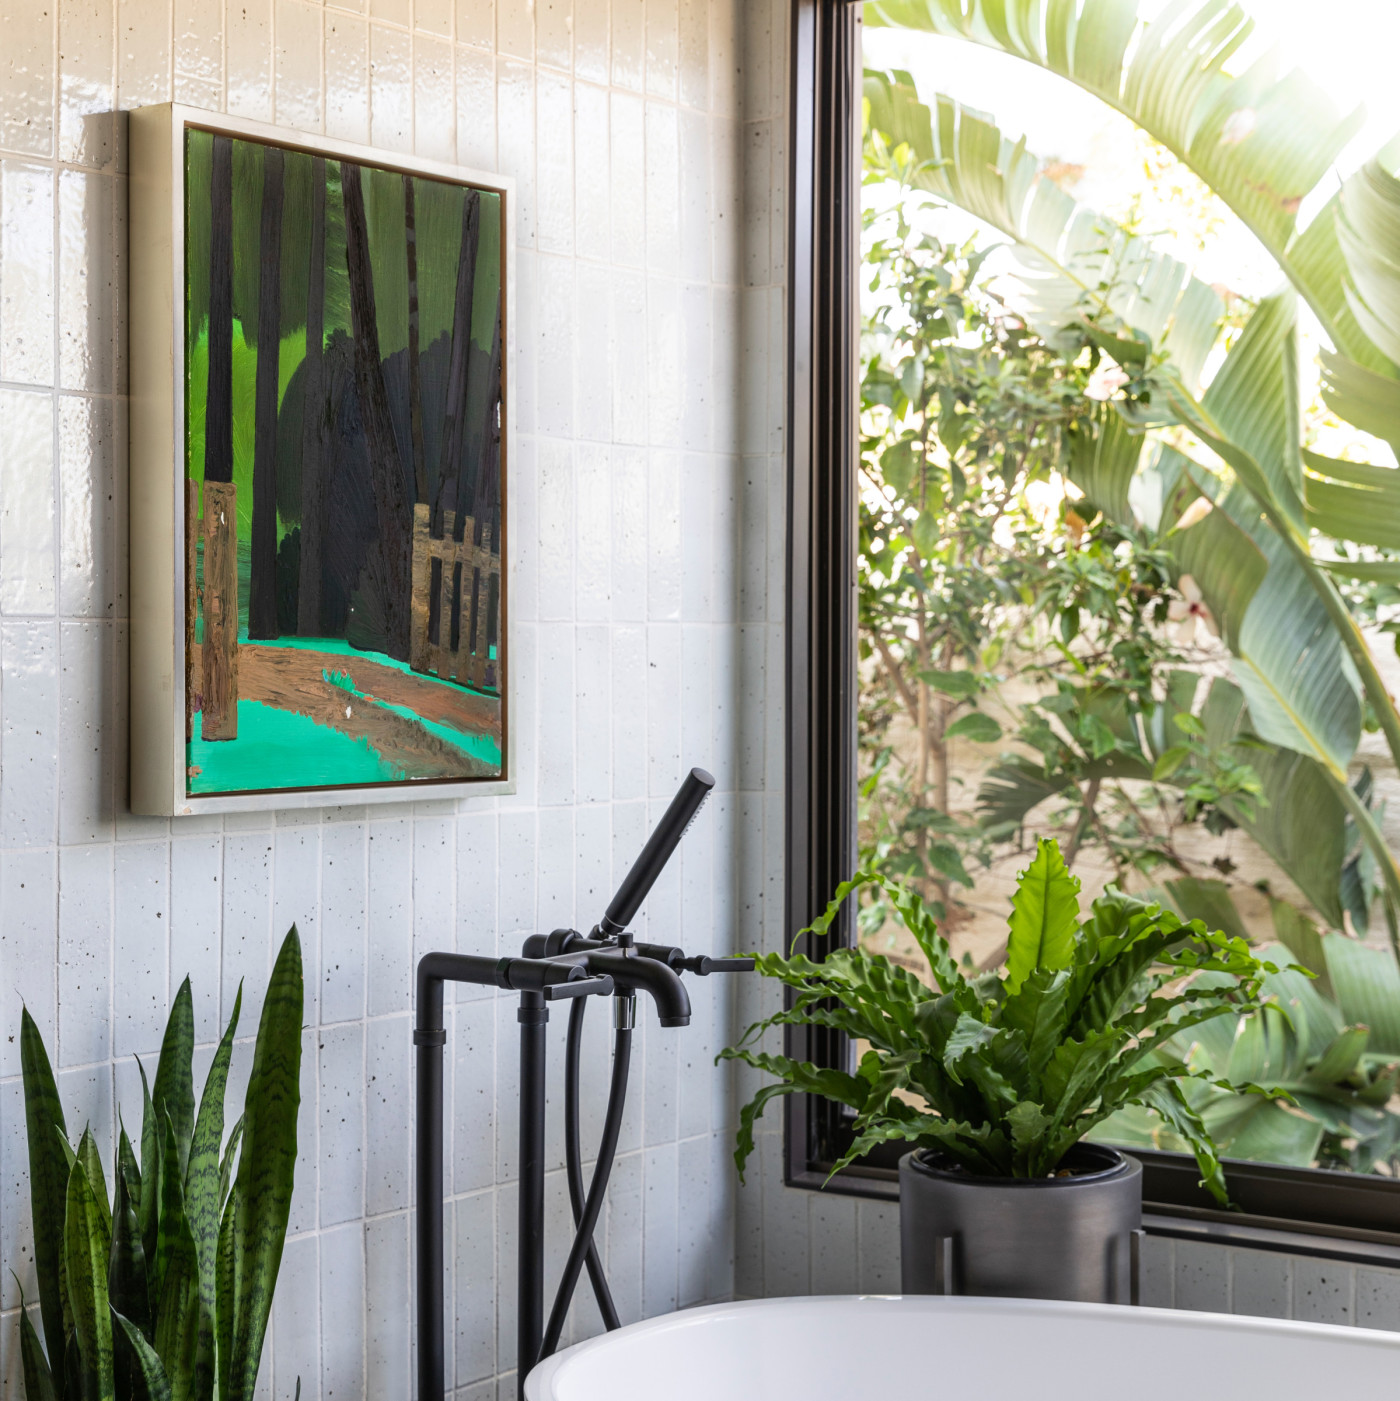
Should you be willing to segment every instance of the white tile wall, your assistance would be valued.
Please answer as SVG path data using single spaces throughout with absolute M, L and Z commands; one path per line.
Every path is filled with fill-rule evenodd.
M 590 923 L 689 763 L 711 766 L 720 788 L 650 909 L 651 933 L 714 952 L 761 941 L 765 858 L 779 837 L 780 723 L 781 561 L 781 256 L 782 0 L 64 0 L 0 2 L 0 1038 L 0 1399 L 19 1401 L 15 1269 L 33 1301 L 16 1042 L 20 1003 L 28 1003 L 53 1051 L 71 1121 L 91 1120 L 109 1158 L 117 1101 L 138 1118 L 134 1053 L 154 1054 L 172 993 L 190 973 L 203 1065 L 244 980 L 243 1029 L 251 1036 L 275 944 L 293 919 L 302 931 L 308 981 L 299 1184 L 260 1394 L 334 1401 L 410 1394 L 409 983 L 414 956 L 433 946 L 492 953 L 555 923 Z M 164 822 L 126 812 L 125 124 L 117 109 L 174 99 L 510 173 L 520 188 L 514 627 L 521 783 L 513 798 Z M 711 1063 L 734 1018 L 733 987 L 697 982 L 692 1028 L 641 1035 L 633 1099 L 601 1236 L 624 1317 L 726 1297 L 734 1290 L 736 1189 L 728 1159 L 732 1080 Z M 458 1401 L 514 1396 L 515 1024 L 511 1003 L 469 988 L 449 1008 L 449 1375 Z M 600 1131 L 605 1030 L 594 1014 L 585 1138 Z M 557 1132 L 549 1199 L 556 1224 L 566 1212 Z M 229 1098 L 242 1096 L 250 1050 L 243 1039 Z M 576 1308 L 572 1337 L 597 1329 L 590 1303 Z

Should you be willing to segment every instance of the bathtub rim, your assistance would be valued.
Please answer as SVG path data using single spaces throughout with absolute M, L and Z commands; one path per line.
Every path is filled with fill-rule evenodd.
M 623 1334 L 662 1333 L 688 1327 L 707 1319 L 784 1306 L 841 1303 L 874 1306 L 894 1302 L 915 1312 L 1096 1317 L 1119 1320 L 1125 1315 L 1164 1326 L 1262 1334 L 1285 1334 L 1335 1342 L 1361 1341 L 1394 1349 L 1400 1362 L 1400 1332 L 1339 1324 L 1158 1307 L 978 1296 L 946 1296 L 858 1293 L 850 1294 L 782 1296 L 699 1305 L 644 1319 L 561 1350 L 538 1364 L 525 1378 L 525 1401 L 549 1401 L 548 1386 L 560 1369 L 576 1356 L 605 1347 Z

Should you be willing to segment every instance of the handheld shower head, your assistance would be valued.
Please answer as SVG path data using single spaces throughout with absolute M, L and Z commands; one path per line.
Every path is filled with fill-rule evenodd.
M 597 928 L 604 937 L 620 934 L 628 927 L 686 831 L 716 783 L 713 776 L 699 767 L 691 770 L 608 906 Z

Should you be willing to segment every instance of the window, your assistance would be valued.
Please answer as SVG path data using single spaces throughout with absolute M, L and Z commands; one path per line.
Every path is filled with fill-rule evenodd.
M 1363 753 L 1381 754 L 1388 731 L 1372 678 L 1336 635 L 1334 671 L 1355 679 L 1340 750 L 1302 755 L 1239 682 L 1239 627 L 1211 566 L 1258 550 L 1266 570 L 1276 543 L 1263 529 L 1242 543 L 1229 457 L 1207 448 L 1202 431 L 1151 428 L 1129 478 L 1095 478 L 1093 463 L 1043 462 L 1030 503 L 1047 527 L 987 533 L 973 572 L 1035 595 L 1024 610 L 1065 664 L 1057 669 L 1022 642 L 1015 667 L 1036 682 L 1010 701 L 985 679 L 997 665 L 949 628 L 905 670 L 873 641 L 871 617 L 905 607 L 870 543 L 891 537 L 879 518 L 901 508 L 898 480 L 880 499 L 862 465 L 898 443 L 890 414 L 862 413 L 862 324 L 898 302 L 899 269 L 862 264 L 862 6 L 838 0 L 799 0 L 794 9 L 791 235 L 787 930 L 802 929 L 875 840 L 958 919 L 981 930 L 978 957 L 993 959 L 975 905 L 1005 902 L 995 875 L 1012 871 L 1026 832 L 1053 833 L 1099 875 L 1166 891 L 1185 914 L 1240 921 L 1259 940 L 1261 918 L 1302 962 L 1333 937 L 1385 964 L 1368 1009 L 1342 1004 L 1339 988 L 1321 980 L 1337 1025 L 1400 1015 L 1386 926 L 1400 907 L 1372 778 L 1356 754 L 1364 713 L 1371 726 Z M 1018 396 L 978 451 L 1068 454 L 1083 431 L 1096 443 L 1126 425 L 1124 373 L 1088 333 L 1077 348 L 1055 341 L 1051 320 L 1132 326 L 1121 290 L 1156 252 L 1175 254 L 1173 308 L 1139 343 L 1174 354 L 1204 394 L 1272 289 L 1262 284 L 1223 298 L 1205 279 L 1223 264 L 1152 235 L 1167 221 L 1198 231 L 1203 254 L 1226 202 L 1155 143 L 1120 123 L 1148 187 L 1118 193 L 1113 227 L 1133 223 L 1137 241 L 1092 222 L 1079 270 L 1099 255 L 1089 292 L 1105 289 L 1103 318 L 1055 297 L 1052 276 L 1017 303 L 985 294 L 980 269 L 1011 279 L 1002 251 L 1018 231 L 971 222 L 977 191 L 958 184 L 976 139 L 998 150 L 997 170 L 1070 213 L 1103 185 L 1071 159 L 1039 160 L 960 104 L 992 107 L 1004 86 L 940 103 L 921 83 L 894 72 L 870 90 L 893 136 L 873 158 L 886 165 L 865 191 L 897 220 L 890 187 L 919 160 L 944 225 L 924 223 L 921 253 L 968 293 L 967 320 L 993 347 L 989 377 L 1015 376 Z M 1149 1147 L 1151 1125 L 1122 1123 L 1117 1139 L 1142 1154 L 1152 1230 L 1269 1245 L 1359 1259 L 1400 1260 L 1400 1121 L 1385 1097 L 1385 1054 L 1353 1065 L 1347 1085 L 1278 1112 L 1294 1141 L 1236 1131 L 1225 1147 L 1235 1214 L 1214 1211 L 1190 1155 Z M 1347 405 L 1339 369 L 1322 392 L 1314 365 L 1329 343 L 1364 359 L 1376 347 L 1335 309 L 1330 329 L 1303 316 L 1301 432 L 1307 467 L 1297 472 L 1315 558 L 1330 566 L 1301 606 L 1315 607 L 1328 586 L 1368 631 L 1372 649 L 1391 645 L 1400 556 L 1384 534 L 1328 513 L 1365 475 L 1347 462 L 1394 470 L 1376 422 Z M 787 1101 L 788 1181 L 817 1187 L 851 1139 L 847 1110 L 796 1096 Z M 1085 701 L 1086 637 L 1103 653 L 1092 664 L 1108 674 L 1129 655 L 1147 669 L 1127 712 L 1094 711 Z M 895 1197 L 897 1144 L 843 1172 L 828 1190 Z M 993 772 L 1005 752 L 1022 755 L 1021 779 L 1053 779 L 1043 802 L 988 815 L 987 786 L 1015 787 L 1016 765 Z M 1272 248 L 1286 257 L 1288 220 L 1315 218 L 1346 133 L 1305 183 L 1320 195 L 1284 205 Z M 842 1066 L 851 1052 L 836 1032 L 790 1031 L 789 1055 Z M 1243 149 L 1270 117 L 1260 106 L 1225 114 L 1218 144 Z M 1070 413 L 1050 434 L 1012 412 L 1069 397 Z M 872 68 L 907 69 L 886 33 L 868 45 Z M 902 771 L 902 789 L 879 812 L 878 762 Z M 941 750 L 930 756 L 913 709 L 937 709 Z M 1103 630 L 1124 592 L 1151 602 L 1125 608 L 1121 635 Z M 1093 595 L 1065 572 L 1122 574 Z M 1302 269 L 1291 268 L 1306 300 L 1335 307 Z M 1193 309 L 1183 298 L 1216 296 L 1192 343 Z M 932 356 L 918 371 L 920 395 L 940 388 Z M 1323 820 L 1285 830 L 1289 816 L 1327 806 Z M 1319 774 L 1338 755 L 1346 785 Z M 1196 201 L 1186 216 L 1173 216 L 1171 199 Z M 963 74 L 987 71 L 977 47 Z M 890 354 L 885 378 L 899 380 L 900 354 Z M 965 417 L 970 394 L 941 412 Z M 919 451 L 939 434 L 932 412 Z M 921 670 L 919 696 L 899 684 Z M 889 11 L 942 12 L 938 2 Z M 849 916 L 834 937 L 855 938 Z M 985 616 L 971 630 L 988 642 Z

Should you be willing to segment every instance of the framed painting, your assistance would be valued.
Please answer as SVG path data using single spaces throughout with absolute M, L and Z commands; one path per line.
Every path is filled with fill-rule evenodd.
M 168 104 L 130 114 L 131 805 L 137 813 L 172 814 L 512 791 L 508 601 L 512 187 L 499 178 Z

